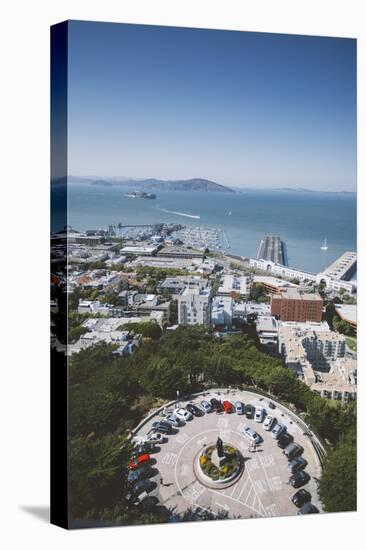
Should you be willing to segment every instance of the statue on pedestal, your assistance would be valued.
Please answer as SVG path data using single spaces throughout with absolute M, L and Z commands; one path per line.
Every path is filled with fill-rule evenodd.
M 224 455 L 223 442 L 222 440 L 219 436 L 216 443 L 216 448 L 218 457 L 220 458 L 226 456 Z

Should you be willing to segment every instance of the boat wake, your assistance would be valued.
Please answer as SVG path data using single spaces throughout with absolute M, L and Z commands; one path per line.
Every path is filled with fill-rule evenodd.
M 194 215 L 182 212 L 176 211 L 172 211 L 167 209 L 159 208 L 160 211 L 173 214 L 180 216 L 186 217 L 194 219 L 200 219 L 200 215 Z

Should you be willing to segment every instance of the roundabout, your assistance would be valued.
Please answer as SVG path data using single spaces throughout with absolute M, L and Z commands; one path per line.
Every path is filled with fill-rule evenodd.
M 219 437 L 216 442 L 203 447 L 203 449 L 198 452 L 194 461 L 194 472 L 198 480 L 204 485 L 210 488 L 217 489 L 224 489 L 229 487 L 238 480 L 244 469 L 244 458 L 238 449 L 232 445 L 224 444 Z
M 207 412 L 199 417 L 194 417 L 165 437 L 165 441 L 159 445 L 153 455 L 158 473 L 155 479 L 157 486 L 154 492 L 161 504 L 182 514 L 189 508 L 208 511 L 219 518 L 224 514 L 230 518 L 268 517 L 296 515 L 298 510 L 290 499 L 298 489 L 290 486 L 288 462 L 271 431 L 265 430 L 263 422 L 256 422 L 254 418 L 247 418 L 246 414 Z M 269 408 L 267 399 L 250 391 L 232 390 L 211 390 L 193 397 L 191 401 L 180 400 L 179 407 L 185 407 L 190 401 L 199 406 L 202 400 L 208 401 L 212 398 L 242 403 L 263 408 L 285 426 L 287 431 L 304 450 L 302 455 L 307 462 L 306 470 L 311 480 L 303 487 L 311 494 L 312 502 L 321 512 L 321 504 L 318 499 L 316 479 L 320 477 L 321 466 L 309 436 L 309 432 L 293 413 L 274 401 L 274 410 Z M 144 441 L 152 430 L 152 423 L 163 419 L 164 413 L 158 411 L 145 420 L 135 432 L 133 440 L 137 442 Z M 243 432 L 248 427 L 257 432 L 260 442 L 254 445 Z M 168 408 L 175 409 L 177 403 Z M 224 456 L 218 456 L 221 449 Z

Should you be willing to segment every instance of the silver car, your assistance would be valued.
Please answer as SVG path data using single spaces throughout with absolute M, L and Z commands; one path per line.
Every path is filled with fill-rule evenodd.
M 286 429 L 286 427 L 284 424 L 278 423 L 277 423 L 272 430 L 271 434 L 275 439 L 279 439 L 279 438 Z
M 184 423 L 183 421 L 179 419 L 176 415 L 172 414 L 165 417 L 165 421 L 169 423 L 171 425 L 175 427 L 180 427 L 185 424 Z
M 244 404 L 240 401 L 236 401 L 235 404 L 235 409 L 237 414 L 240 415 L 244 414 L 245 410 Z
M 252 442 L 258 444 L 260 443 L 261 439 L 261 438 L 257 432 L 249 427 L 245 427 L 243 430 L 243 434 Z
M 211 404 L 206 400 L 202 400 L 200 404 L 202 410 L 206 413 L 210 413 L 212 410 Z

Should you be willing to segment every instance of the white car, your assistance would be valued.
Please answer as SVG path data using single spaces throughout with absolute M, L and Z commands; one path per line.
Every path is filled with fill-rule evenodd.
M 264 429 L 268 431 L 271 431 L 272 428 L 276 422 L 277 421 L 275 417 L 271 415 L 267 415 L 265 419 L 263 425 Z
M 207 401 L 206 400 L 202 400 L 200 404 L 202 410 L 206 413 L 210 413 L 212 410 L 211 404 Z
M 173 413 L 175 416 L 182 420 L 186 422 L 187 421 L 192 420 L 193 416 L 190 412 L 183 408 L 176 408 Z
M 167 438 L 161 433 L 157 432 L 151 432 L 146 436 L 145 441 L 147 441 L 157 443 L 161 443 L 165 442 Z
M 260 443 L 261 439 L 261 438 L 258 433 L 249 427 L 245 427 L 243 430 L 243 434 L 252 442 L 255 442 L 256 444 Z
M 264 409 L 261 407 L 256 407 L 255 412 L 255 416 L 254 418 L 256 422 L 260 423 L 263 421 L 264 417 Z
M 182 420 L 175 415 L 173 414 L 169 414 L 171 415 L 166 416 L 164 420 L 170 424 L 175 427 L 180 427 L 185 424 L 184 423 Z

